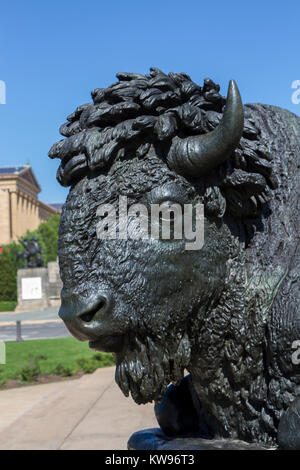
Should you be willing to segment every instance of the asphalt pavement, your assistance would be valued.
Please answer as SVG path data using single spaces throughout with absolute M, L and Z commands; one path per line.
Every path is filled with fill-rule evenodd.
M 33 323 L 27 323 L 21 324 L 21 338 L 24 340 L 40 339 L 55 338 L 62 338 L 70 336 L 69 332 L 62 321 L 51 321 L 53 322 Z M 17 329 L 15 323 L 8 325 L 0 325 L 0 341 L 16 341 L 17 333 Z
M 17 336 L 17 329 L 16 322 L 21 321 L 21 336 L 23 340 L 53 338 L 60 338 L 70 336 L 70 335 L 63 322 L 58 316 L 58 308 L 49 308 L 39 311 L 35 311 L 18 313 L 12 312 L 0 312 L 0 340 L 5 341 L 15 341 Z
M 5 323 L 10 322 L 14 322 L 18 320 L 23 321 L 28 321 L 55 320 L 59 319 L 58 314 L 58 310 L 57 306 L 56 308 L 49 308 L 41 310 L 32 311 L 15 313 L 16 312 L 0 312 L 0 326 L 3 321 Z

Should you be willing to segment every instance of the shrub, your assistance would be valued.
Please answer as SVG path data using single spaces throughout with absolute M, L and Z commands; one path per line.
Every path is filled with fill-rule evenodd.
M 36 380 L 40 373 L 40 367 L 38 363 L 38 359 L 33 357 L 30 357 L 28 364 L 23 367 L 20 371 L 20 376 L 22 381 L 25 382 L 32 382 Z
M 99 352 L 95 354 L 90 358 L 81 358 L 77 360 L 77 363 L 80 368 L 86 373 L 90 373 L 94 372 L 97 368 L 99 368 L 107 366 L 114 365 L 115 363 L 112 355 L 107 353 L 106 353 Z
M 115 362 L 113 357 L 112 354 L 108 353 L 98 352 L 97 353 L 93 355 L 93 359 L 94 359 L 100 363 L 98 366 L 99 367 L 103 367 L 115 365 Z
M 9 251 L 11 260 L 15 268 L 15 269 L 17 273 L 17 270 L 22 268 L 22 264 L 23 264 L 22 260 L 18 255 L 19 252 L 24 250 L 23 246 L 18 242 L 12 242 L 5 246 Z
M 64 376 L 72 376 L 73 374 L 73 372 L 70 367 L 66 367 L 60 364 L 58 364 L 53 371 L 54 374 Z
M 77 362 L 78 366 L 86 373 L 91 373 L 95 371 L 99 366 L 96 360 L 92 358 L 93 359 L 87 358 L 81 358 L 77 360 Z
M 0 385 L 5 385 L 6 381 L 7 381 L 5 377 L 4 376 L 4 370 L 1 366 L 0 369 Z
M 17 303 L 17 301 L 4 301 L 0 300 L 0 312 L 3 312 L 14 311 L 16 307 Z
M 36 360 L 38 361 L 41 360 L 45 360 L 49 358 L 45 355 L 43 354 L 36 356 Z

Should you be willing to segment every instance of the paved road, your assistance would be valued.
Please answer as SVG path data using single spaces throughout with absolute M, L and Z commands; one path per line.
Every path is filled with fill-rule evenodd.
M 29 324 L 27 323 L 21 324 L 21 335 L 24 340 L 34 339 L 57 338 L 67 337 L 71 335 L 70 334 L 62 322 L 58 321 L 51 321 L 53 322 L 33 323 Z M 4 325 L 0 324 L 0 340 L 5 341 L 16 341 L 16 324 Z
M 58 308 L 49 308 L 40 311 L 24 312 L 17 313 L 13 312 L 0 312 L 0 324 L 3 322 L 9 322 L 18 320 L 23 321 L 34 321 L 49 320 L 53 320 L 58 319 Z

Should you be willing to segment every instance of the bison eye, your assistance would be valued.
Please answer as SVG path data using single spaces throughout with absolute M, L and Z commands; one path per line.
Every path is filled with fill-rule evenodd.
M 163 217 L 165 213 L 166 214 L 168 219 L 169 218 L 172 216 L 173 220 L 176 214 L 176 210 L 179 210 L 177 211 L 181 212 L 183 208 L 183 204 L 178 203 L 177 201 L 169 200 L 164 200 L 166 201 L 161 201 L 156 204 L 160 205 L 158 206 L 163 209 Z
M 146 197 L 148 204 L 161 204 L 165 202 L 172 204 L 180 204 L 182 205 L 189 202 L 189 198 L 186 190 L 182 187 L 175 183 L 169 183 L 153 189 L 146 195 Z
M 171 200 L 167 200 L 157 203 L 153 204 L 151 207 L 151 233 L 157 232 L 156 233 L 159 239 L 164 240 L 171 241 L 175 240 L 182 239 L 183 227 L 183 205 Z

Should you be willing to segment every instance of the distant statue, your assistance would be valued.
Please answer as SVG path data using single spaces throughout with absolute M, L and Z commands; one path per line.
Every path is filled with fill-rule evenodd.
M 19 241 L 24 246 L 25 251 L 19 251 L 17 254 L 18 258 L 22 258 L 22 268 L 32 268 L 43 267 L 44 263 L 43 259 L 40 255 L 44 253 L 43 249 L 39 245 L 37 237 L 33 237 L 32 239 L 25 238 Z

